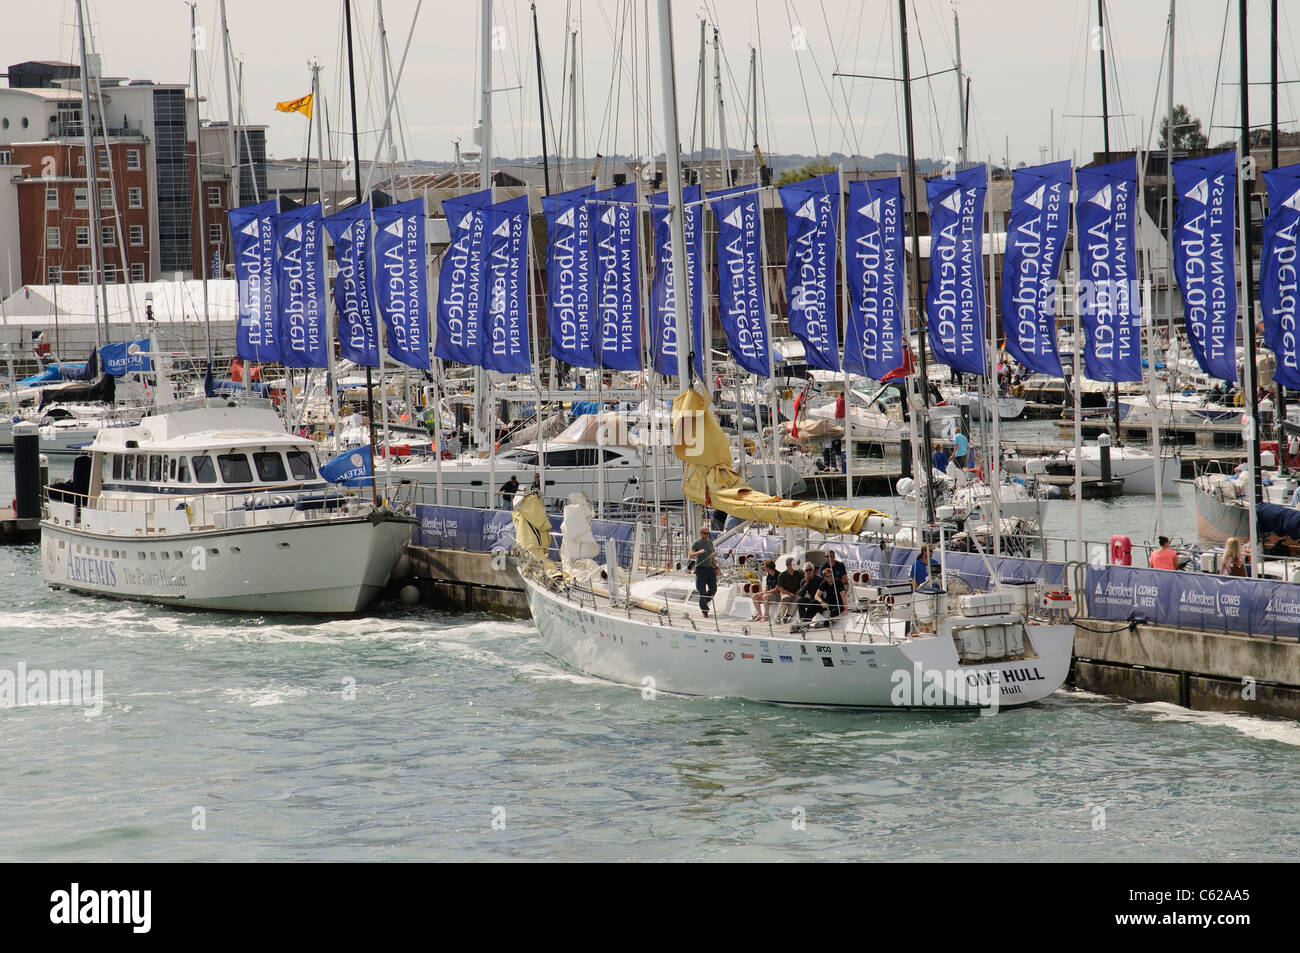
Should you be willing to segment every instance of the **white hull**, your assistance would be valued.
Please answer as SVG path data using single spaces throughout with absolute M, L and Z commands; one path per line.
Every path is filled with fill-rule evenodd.
M 1123 447 L 1111 447 L 1110 453 L 1112 478 L 1125 480 L 1123 487 L 1125 495 L 1155 495 L 1155 471 L 1154 458 L 1149 452 Z M 1177 454 L 1166 454 L 1161 459 L 1162 493 L 1177 493 L 1177 482 L 1181 477 L 1181 457 Z M 1082 476 L 1100 479 L 1101 475 L 1100 451 L 1095 447 L 1084 447 L 1083 452 Z M 1065 454 L 1072 463 L 1075 458 L 1073 449 Z
M 803 637 L 756 622 L 740 633 L 713 632 L 707 619 L 695 631 L 637 619 L 622 611 L 581 605 L 544 588 L 525 574 L 524 581 L 533 616 L 547 652 L 581 673 L 638 688 L 684 695 L 741 698 L 773 703 L 879 709 L 976 707 L 974 689 L 920 694 L 921 673 L 950 673 L 952 686 L 996 685 L 998 708 L 1034 703 L 1057 690 L 1066 678 L 1073 645 L 1073 626 L 1031 626 L 1030 637 L 1037 657 L 994 663 L 960 664 L 953 637 L 902 638 L 903 621 L 878 624 L 878 631 L 869 636 L 857 632 L 858 621 L 851 622 L 852 632 L 813 629 Z
M 430 488 L 438 487 L 439 480 L 448 494 L 446 502 L 451 505 L 500 505 L 500 487 L 513 475 L 523 489 L 528 488 L 539 471 L 535 465 L 522 465 L 510 459 L 498 459 L 494 474 L 483 459 L 442 461 L 440 477 L 436 463 L 424 460 L 403 463 L 396 457 L 392 467 L 393 481 L 409 480 Z M 652 468 L 638 463 L 624 466 L 610 464 L 605 466 L 603 498 L 607 505 L 615 505 L 626 499 L 649 503 L 654 501 L 653 482 L 662 476 L 660 503 L 683 503 L 683 469 L 675 458 L 670 463 Z M 567 501 L 571 493 L 582 492 L 593 504 L 601 498 L 600 471 L 594 467 L 548 467 L 545 472 L 545 499 Z M 789 463 L 780 463 L 780 485 L 783 496 L 797 495 L 807 488 L 803 478 Z M 765 492 L 774 473 L 772 464 L 749 461 L 744 472 L 753 487 Z M 376 468 L 381 480 L 388 472 L 382 460 Z M 777 493 L 777 480 L 771 480 L 771 492 Z
M 193 608 L 234 611 L 342 614 L 359 611 L 371 602 L 387 582 L 410 537 L 411 523 L 395 520 L 374 523 L 367 517 L 221 530 L 141 537 L 91 532 L 46 520 L 42 522 L 42 561 L 46 584 L 89 594 Z

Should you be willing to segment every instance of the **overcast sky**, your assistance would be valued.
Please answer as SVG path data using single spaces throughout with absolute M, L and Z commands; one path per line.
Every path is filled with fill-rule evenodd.
M 728 145 L 745 144 L 750 46 L 759 48 L 759 145 L 774 153 L 902 152 L 898 83 L 833 78 L 833 71 L 898 76 L 897 0 L 678 0 L 673 6 L 683 143 L 691 148 L 701 19 L 720 30 Z M 953 8 L 960 14 L 962 66 L 972 82 L 970 156 L 1001 161 L 1008 138 L 1011 162 L 1037 163 L 1056 134 L 1048 159 L 1101 150 L 1101 121 L 1078 116 L 1100 114 L 1099 69 L 1095 38 L 1097 0 L 909 0 L 913 75 L 953 68 Z M 566 23 L 578 31 L 579 154 L 663 151 L 656 0 L 537 0 L 552 139 L 569 125 L 564 83 Z M 334 155 L 349 152 L 342 0 L 227 0 L 232 49 L 243 64 L 243 100 L 247 121 L 269 125 L 268 150 L 275 157 L 302 156 L 306 147 L 306 120 L 274 111 L 274 103 L 310 91 L 309 59 L 320 61 Z M 394 72 L 412 35 L 399 92 L 399 157 L 450 160 L 457 137 L 469 151 L 478 114 L 479 1 L 458 0 L 386 0 L 383 9 Z M 1145 144 L 1153 112 L 1165 113 L 1161 61 L 1169 6 L 1164 0 L 1111 0 L 1107 5 L 1113 148 Z M 89 13 L 106 74 L 183 84 L 189 77 L 189 7 L 180 0 L 92 0 Z M 1175 97 L 1207 125 L 1238 122 L 1236 0 L 1178 0 Z M 496 48 L 493 55 L 494 153 L 502 157 L 541 152 L 531 20 L 527 0 L 495 0 Z M 77 58 L 74 0 L 29 4 L 0 31 L 0 62 Z M 353 0 L 362 159 L 374 154 L 382 115 L 375 0 Z M 951 71 L 914 85 L 917 151 L 923 156 L 955 155 L 959 136 L 955 75 Z M 227 118 L 217 0 L 199 0 L 200 78 L 205 118 Z M 1266 84 L 1269 65 L 1268 0 L 1251 1 L 1251 81 Z M 1299 80 L 1295 35 L 1300 12 L 1282 3 L 1280 78 Z M 1284 128 L 1295 129 L 1297 85 L 1283 85 L 1280 110 Z M 1260 85 L 1252 95 L 1251 122 L 1269 121 L 1268 86 Z M 718 144 L 711 87 L 709 145 Z M 1229 128 L 1209 131 L 1212 144 L 1236 136 Z

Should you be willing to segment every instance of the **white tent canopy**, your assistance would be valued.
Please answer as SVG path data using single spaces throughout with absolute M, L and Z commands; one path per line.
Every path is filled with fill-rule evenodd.
M 96 301 L 102 306 L 99 287 L 92 285 L 27 285 L 0 302 L 0 342 L 16 358 L 31 356 L 31 342 L 35 334 L 42 331 L 54 355 L 64 360 L 83 360 L 96 342 Z M 107 284 L 109 337 L 114 342 L 152 335 L 161 350 L 187 353 L 201 360 L 207 351 L 204 321 L 203 282 L 199 280 Z M 233 356 L 237 314 L 237 287 L 234 279 L 208 280 L 208 309 L 214 355 Z M 151 308 L 153 320 L 147 320 L 147 308 Z

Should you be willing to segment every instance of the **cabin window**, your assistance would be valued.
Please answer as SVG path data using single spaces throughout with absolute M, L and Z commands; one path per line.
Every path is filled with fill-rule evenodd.
M 211 457 L 204 455 L 194 456 L 192 462 L 195 482 L 202 484 L 212 484 L 217 482 L 216 470 Z
M 145 482 L 147 479 L 148 467 L 148 454 L 136 454 L 136 480 L 139 482 Z
M 252 470 L 246 455 L 242 453 L 218 454 L 218 462 L 223 482 L 229 484 L 253 483 Z
M 115 455 L 112 458 L 112 478 L 116 480 L 122 478 L 122 457 Z
M 124 464 L 122 478 L 127 481 L 133 481 L 135 478 L 135 459 L 134 455 L 127 455 L 123 458 Z
M 177 459 L 173 457 L 168 458 L 164 458 L 166 463 L 165 470 L 167 477 L 171 481 L 175 481 L 177 469 Z
M 190 473 L 187 458 L 182 456 L 177 460 L 177 481 L 181 483 L 190 483 Z
M 287 480 L 283 459 L 278 452 L 258 452 L 253 455 L 259 479 L 263 482 L 274 483 L 283 483 Z
M 150 455 L 149 480 L 152 482 L 160 482 L 162 478 L 162 457 L 159 455 Z
M 311 454 L 306 451 L 289 451 L 287 455 L 291 473 L 296 480 L 311 480 L 315 475 Z

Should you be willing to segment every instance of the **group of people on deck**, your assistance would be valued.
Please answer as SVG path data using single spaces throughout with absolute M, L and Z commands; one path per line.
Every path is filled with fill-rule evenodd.
M 794 570 L 794 557 L 785 557 L 785 571 L 778 573 L 775 560 L 769 559 L 764 562 L 764 590 L 753 594 L 755 613 L 751 621 L 785 621 L 796 611 L 800 619 L 806 622 L 825 610 L 832 619 L 844 612 L 848 594 L 848 572 L 844 564 L 838 560 L 834 551 L 827 549 L 825 553 L 825 561 L 819 569 L 811 562 L 805 562 L 802 574 Z M 772 618 L 772 603 L 778 604 L 779 618 Z
M 950 462 L 956 466 L 958 470 L 965 470 L 969 452 L 969 440 L 959 428 L 953 436 L 951 458 L 944 450 L 942 446 L 934 451 L 932 457 L 932 468 L 941 473 L 946 473 Z

